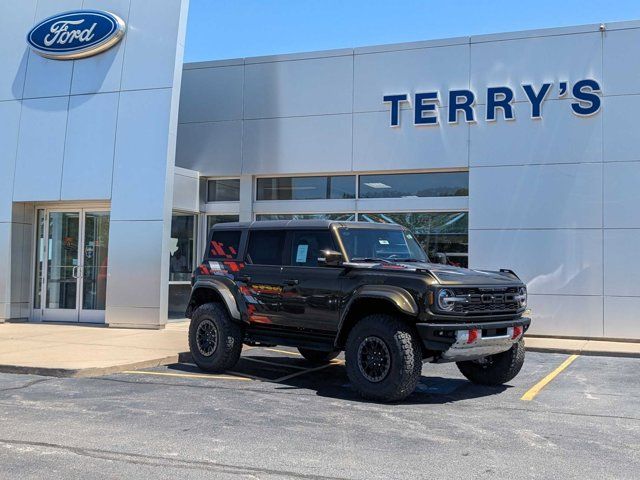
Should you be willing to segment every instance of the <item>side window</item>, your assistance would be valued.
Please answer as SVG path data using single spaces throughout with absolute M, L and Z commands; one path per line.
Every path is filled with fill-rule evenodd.
M 246 257 L 246 262 L 250 264 L 265 265 L 283 265 L 283 251 L 285 247 L 286 230 L 255 230 L 250 231 Z
M 209 245 L 209 258 L 216 259 L 235 259 L 238 253 L 241 236 L 241 231 L 220 230 L 218 231 L 214 231 Z
M 318 267 L 318 259 L 321 250 L 330 249 L 335 251 L 335 246 L 330 230 L 318 230 L 316 231 L 292 231 L 291 265 L 296 266 Z

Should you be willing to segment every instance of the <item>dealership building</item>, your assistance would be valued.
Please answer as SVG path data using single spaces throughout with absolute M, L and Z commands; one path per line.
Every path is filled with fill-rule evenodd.
M 410 227 L 430 254 L 445 253 L 450 264 L 481 269 L 512 268 L 528 285 L 533 334 L 591 338 L 640 339 L 640 208 L 640 129 L 633 118 L 640 104 L 640 22 L 621 22 L 328 51 L 182 64 L 188 0 L 23 0 L 19 6 L 2 4 L 0 111 L 0 320 L 85 322 L 124 327 L 162 328 L 170 318 L 183 318 L 191 272 L 203 255 L 208 228 L 218 222 L 306 218 L 392 222 Z M 64 60 L 49 58 L 25 42 L 26 34 L 48 17 L 77 9 L 108 11 L 122 21 L 119 37 L 94 56 Z

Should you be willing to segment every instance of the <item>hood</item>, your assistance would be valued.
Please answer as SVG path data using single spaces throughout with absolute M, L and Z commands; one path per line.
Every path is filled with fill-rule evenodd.
M 522 282 L 515 275 L 508 272 L 491 271 L 468 269 L 446 265 L 422 262 L 399 262 L 391 264 L 379 263 L 368 264 L 376 269 L 398 271 L 429 272 L 441 285 L 511 285 Z

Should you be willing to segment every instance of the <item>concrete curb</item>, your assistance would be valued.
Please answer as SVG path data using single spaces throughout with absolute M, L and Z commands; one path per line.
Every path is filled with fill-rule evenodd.
M 190 353 L 186 352 L 181 353 L 155 359 L 103 367 L 94 367 L 79 369 L 54 368 L 31 366 L 9 365 L 0 365 L 0 373 L 23 374 L 67 378 L 77 378 L 94 377 L 108 375 L 125 371 L 156 367 L 185 361 L 185 358 L 191 359 Z
M 525 346 L 527 351 L 531 352 L 548 353 L 575 354 L 583 356 L 599 356 L 612 357 L 635 358 L 640 358 L 640 352 L 624 351 L 596 350 L 571 348 L 555 347 L 539 347 Z

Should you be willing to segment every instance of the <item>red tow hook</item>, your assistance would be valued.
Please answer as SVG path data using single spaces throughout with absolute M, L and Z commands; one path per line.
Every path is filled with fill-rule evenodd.
M 523 327 L 521 326 L 514 326 L 513 329 L 512 340 L 514 340 L 521 336 L 523 332 Z
M 473 343 L 477 340 L 479 336 L 478 329 L 470 329 L 468 332 L 468 338 L 466 343 L 469 344 Z

